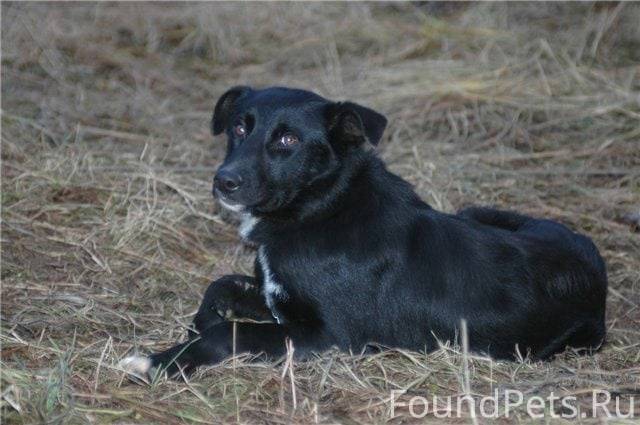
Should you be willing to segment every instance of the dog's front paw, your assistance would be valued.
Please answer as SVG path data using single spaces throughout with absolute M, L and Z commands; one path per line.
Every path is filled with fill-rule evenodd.
M 156 374 L 158 369 L 154 366 L 151 358 L 145 356 L 133 355 L 125 358 L 119 362 L 119 367 L 131 377 L 134 377 L 146 383 L 152 382 Z

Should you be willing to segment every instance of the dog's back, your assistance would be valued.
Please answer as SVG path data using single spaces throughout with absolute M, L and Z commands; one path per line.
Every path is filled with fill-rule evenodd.
M 459 216 L 470 219 L 482 224 L 495 227 L 535 238 L 544 241 L 556 247 L 564 249 L 582 260 L 582 266 L 590 270 L 594 274 L 594 278 L 588 281 L 594 284 L 601 286 L 606 290 L 607 284 L 606 266 L 597 248 L 591 239 L 581 234 L 572 231 L 562 224 L 546 219 L 538 219 L 513 212 L 484 207 L 469 207 L 458 212 Z

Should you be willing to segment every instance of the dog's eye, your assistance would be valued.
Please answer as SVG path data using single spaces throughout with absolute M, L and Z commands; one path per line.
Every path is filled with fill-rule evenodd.
M 235 126 L 233 130 L 235 135 L 239 137 L 244 137 L 246 134 L 246 129 L 244 125 L 240 124 L 239 124 Z
M 283 147 L 290 147 L 298 143 L 299 139 L 294 135 L 290 133 L 287 133 L 280 137 L 280 138 L 278 142 L 279 145 Z

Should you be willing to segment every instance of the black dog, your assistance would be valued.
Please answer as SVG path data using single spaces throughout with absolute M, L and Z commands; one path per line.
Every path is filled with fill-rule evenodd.
M 254 277 L 234 275 L 215 280 L 207 290 L 188 341 L 150 357 L 130 357 L 123 362 L 127 370 L 141 375 L 161 366 L 173 375 L 180 368 L 187 372 L 200 365 L 220 362 L 235 353 L 252 353 L 274 358 L 285 354 L 285 339 L 290 337 L 298 356 L 334 347 L 359 351 L 370 344 L 419 350 L 433 350 L 440 341 L 455 341 L 463 318 L 467 322 L 469 349 L 498 358 L 513 358 L 518 355 L 544 359 L 568 347 L 587 350 L 598 349 L 605 337 L 606 266 L 591 240 L 555 222 L 487 208 L 469 208 L 453 216 L 436 211 L 417 197 L 409 184 L 389 171 L 366 144 L 377 145 L 385 128 L 387 119 L 371 109 L 349 102 L 334 103 L 308 91 L 284 88 L 254 89 L 236 86 L 224 94 L 216 105 L 212 122 L 213 134 L 228 134 L 227 157 L 214 178 L 214 194 L 223 206 L 242 215 L 241 236 L 258 246 Z M 227 313 L 255 320 L 236 323 L 236 336 Z

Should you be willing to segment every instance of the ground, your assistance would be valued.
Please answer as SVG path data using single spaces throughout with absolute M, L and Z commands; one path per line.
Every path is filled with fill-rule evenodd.
M 382 423 L 421 422 L 435 416 L 431 409 L 424 420 L 412 418 L 408 406 L 391 406 L 392 390 L 406 390 L 396 401 L 406 404 L 412 396 L 494 395 L 504 400 L 509 389 L 533 396 L 577 397 L 576 403 L 591 422 L 591 391 L 604 389 L 620 396 L 622 414 L 632 406 L 640 416 L 640 56 L 640 3 L 566 4 L 447 4 L 428 2 L 412 4 L 287 4 L 2 3 L 2 418 L 5 423 Z M 124 356 L 166 348 L 183 337 L 208 282 L 230 272 L 250 273 L 255 250 L 240 243 L 234 218 L 222 211 L 210 196 L 212 176 L 224 153 L 224 139 L 210 135 L 209 122 L 215 100 L 229 86 L 242 83 L 258 86 L 281 85 L 309 88 L 331 98 L 355 100 L 385 113 L 390 123 L 378 151 L 392 170 L 411 182 L 420 195 L 435 208 L 450 211 L 472 204 L 494 205 L 557 220 L 591 236 L 606 259 L 609 275 L 606 345 L 592 357 L 566 352 L 550 362 L 498 362 L 465 353 L 459 346 L 445 346 L 432 354 L 392 350 L 372 356 L 331 352 L 309 362 L 250 363 L 241 358 L 200 371 L 187 382 L 160 379 L 148 386 L 130 381 L 117 366 Z M 522 405 L 506 416 L 503 408 L 496 422 L 532 421 Z M 473 422 L 468 406 L 453 403 L 449 421 Z M 564 411 L 557 404 L 546 409 L 547 420 Z

